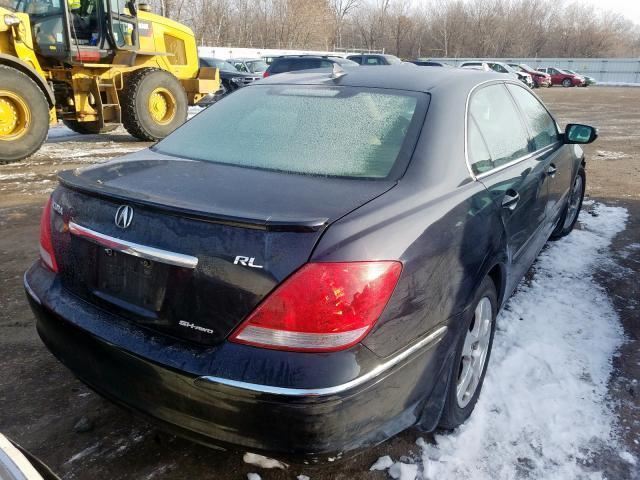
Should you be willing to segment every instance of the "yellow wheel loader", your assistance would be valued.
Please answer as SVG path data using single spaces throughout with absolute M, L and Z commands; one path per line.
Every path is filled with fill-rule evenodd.
M 60 121 L 79 134 L 95 134 L 111 131 L 121 124 L 134 136 L 144 141 L 155 141 L 163 138 L 186 120 L 188 105 L 193 105 L 207 94 L 217 92 L 220 87 L 219 71 L 213 68 L 199 68 L 195 37 L 189 27 L 150 12 L 146 4 L 136 5 L 133 0 L 0 0 L 0 164 L 19 160 L 34 154 L 46 139 L 49 126 Z M 12 6 L 1 7 L 8 1 Z

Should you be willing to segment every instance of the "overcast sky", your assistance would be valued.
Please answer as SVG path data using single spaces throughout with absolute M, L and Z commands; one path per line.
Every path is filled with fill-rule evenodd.
M 640 0 L 586 0 L 599 8 L 610 10 L 621 13 L 631 20 L 640 25 Z

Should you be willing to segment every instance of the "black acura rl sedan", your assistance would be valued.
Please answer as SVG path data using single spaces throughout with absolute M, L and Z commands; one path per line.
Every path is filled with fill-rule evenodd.
M 585 190 L 584 155 L 578 144 L 593 142 L 598 132 L 590 126 L 571 124 L 562 132 L 542 102 L 524 84 L 494 74 L 470 70 L 392 66 L 283 74 L 253 84 L 211 106 L 153 147 L 108 163 L 62 173 L 41 218 L 40 258 L 25 274 L 24 283 L 43 343 L 82 381 L 106 397 L 198 442 L 260 452 L 304 462 L 322 462 L 381 442 L 409 427 L 454 429 L 469 417 L 480 393 L 492 345 L 496 315 L 549 238 L 563 237 L 574 228 Z

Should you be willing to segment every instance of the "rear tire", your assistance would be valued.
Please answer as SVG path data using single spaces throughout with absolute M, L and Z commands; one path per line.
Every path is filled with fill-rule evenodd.
M 451 370 L 444 408 L 438 424 L 439 429 L 453 430 L 465 422 L 471 414 L 479 397 L 489 361 L 495 330 L 498 305 L 496 287 L 490 277 L 485 277 L 474 297 L 474 301 L 465 319 L 465 323 L 461 332 L 456 349 L 453 366 Z
M 586 173 L 582 165 L 578 171 L 572 185 L 566 205 L 556 227 L 550 236 L 550 240 L 557 240 L 567 235 L 573 230 L 579 216 L 583 202 L 586 184 Z
M 0 65 L 0 164 L 12 162 L 21 160 L 35 153 L 42 145 L 47 137 L 49 125 L 49 104 L 42 91 L 34 81 L 25 74 L 11 67 Z
M 140 140 L 149 141 L 157 141 L 165 137 L 187 120 L 188 102 L 186 92 L 175 76 L 163 70 L 150 68 L 136 71 L 127 77 L 121 99 L 123 125 L 129 133 Z
M 97 122 L 80 122 L 73 120 L 63 120 L 63 124 L 68 128 L 77 133 L 82 134 L 97 134 L 108 133 L 113 131 L 117 129 L 118 125 L 109 124 L 99 128 Z

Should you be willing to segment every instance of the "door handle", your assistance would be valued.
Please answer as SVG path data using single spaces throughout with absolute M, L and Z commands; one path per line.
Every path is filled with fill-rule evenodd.
M 550 164 L 547 168 L 546 171 L 547 175 L 553 178 L 555 175 L 557 171 L 557 169 L 555 165 L 554 164 Z
M 519 193 L 512 189 L 508 189 L 505 193 L 501 203 L 502 207 L 512 211 L 514 210 L 520 198 Z

